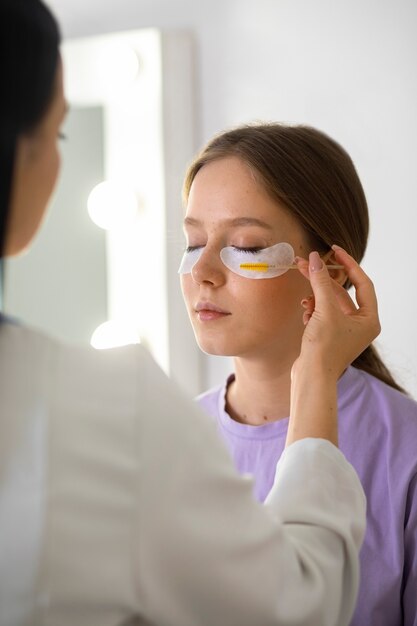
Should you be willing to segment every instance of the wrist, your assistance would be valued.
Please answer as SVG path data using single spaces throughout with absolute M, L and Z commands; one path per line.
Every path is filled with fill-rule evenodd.
M 327 360 L 322 359 L 316 356 L 312 356 L 306 357 L 300 356 L 296 361 L 293 366 L 291 373 L 292 385 L 297 384 L 297 381 L 305 380 L 309 380 L 311 385 L 318 386 L 322 385 L 331 386 L 336 384 L 341 374 L 338 369 L 334 367 L 332 363 Z
M 287 445 L 299 439 L 307 437 L 315 437 L 327 439 L 337 446 L 337 388 L 338 372 L 321 360 L 317 359 L 305 360 L 295 362 L 292 372 L 290 422 L 287 437 Z

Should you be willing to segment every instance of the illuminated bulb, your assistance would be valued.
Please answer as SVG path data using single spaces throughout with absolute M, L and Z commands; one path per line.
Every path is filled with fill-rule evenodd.
M 132 223 L 137 214 L 138 204 L 135 194 L 121 185 L 111 181 L 104 181 L 93 188 L 89 195 L 87 203 L 88 212 L 93 222 L 98 226 L 106 230 L 111 230 L 126 226 Z
M 140 343 L 140 338 L 137 329 L 127 323 L 123 323 L 112 320 L 110 320 L 97 327 L 92 336 L 90 342 L 93 347 L 97 349 L 105 349 Z
M 116 44 L 105 48 L 101 53 L 100 64 L 100 72 L 101 76 L 110 87 L 111 84 L 111 90 L 114 94 L 117 90 L 122 89 L 135 81 L 139 74 L 140 68 L 140 61 L 137 52 L 131 46 L 123 44 Z

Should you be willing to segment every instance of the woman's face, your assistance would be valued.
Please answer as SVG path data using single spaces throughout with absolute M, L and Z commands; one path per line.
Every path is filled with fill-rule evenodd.
M 268 195 L 245 163 L 236 157 L 227 157 L 207 164 L 198 172 L 192 184 L 186 209 L 185 226 L 187 247 L 203 246 L 203 250 L 191 273 L 181 275 L 181 285 L 189 316 L 200 348 L 209 354 L 254 358 L 270 354 L 274 357 L 297 355 L 303 330 L 301 300 L 312 293 L 309 284 L 297 270 L 290 270 L 278 277 L 256 280 L 245 278 L 229 270 L 222 262 L 219 253 L 225 246 L 265 248 L 280 242 L 290 242 L 296 255 L 305 256 L 310 251 L 305 233 L 295 218 Z
M 59 130 L 65 116 L 66 108 L 63 89 L 62 65 L 59 61 L 57 71 L 54 95 L 45 115 L 37 127 L 29 134 L 20 137 L 17 143 L 7 235 L 5 245 L 5 252 L 7 256 L 15 255 L 23 251 L 30 243 L 38 229 L 57 179 L 60 163 L 60 158 L 58 148 Z

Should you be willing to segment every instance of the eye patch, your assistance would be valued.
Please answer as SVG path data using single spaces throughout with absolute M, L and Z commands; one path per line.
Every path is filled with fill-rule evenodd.
M 220 252 L 220 257 L 224 265 L 233 272 L 243 277 L 251 279 L 257 279 L 274 278 L 283 274 L 293 265 L 295 255 L 294 250 L 291 245 L 285 242 L 281 242 L 270 247 L 257 251 L 253 251 L 241 250 L 232 246 L 225 247 Z M 190 251 L 186 251 L 182 259 L 178 273 L 183 274 L 190 273 L 202 254 L 204 247 L 200 247 Z
M 186 274 L 191 273 L 192 269 L 199 259 L 205 247 L 200 247 L 190 250 L 185 250 L 178 271 L 179 274 Z
M 240 250 L 230 246 L 222 249 L 220 253 L 221 259 L 226 267 L 235 273 L 246 278 L 255 279 L 275 278 L 287 272 L 290 267 L 294 262 L 295 253 L 291 245 L 285 242 L 281 242 L 270 247 L 260 250 L 256 252 Z

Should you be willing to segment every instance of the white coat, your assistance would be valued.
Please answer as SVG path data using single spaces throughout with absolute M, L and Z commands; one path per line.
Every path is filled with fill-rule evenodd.
M 3 322 L 0 326 L 0 626 L 114 626 L 124 624 L 153 624 L 157 626 L 268 626 L 276 625 L 321 626 L 347 624 L 353 610 L 358 583 L 358 551 L 363 537 L 365 521 L 365 499 L 356 474 L 338 450 L 325 440 L 306 439 L 289 446 L 278 465 L 275 484 L 265 506 L 254 502 L 251 481 L 238 477 L 211 423 L 192 402 L 185 399 L 140 346 L 104 351 L 66 346 L 25 327 Z

